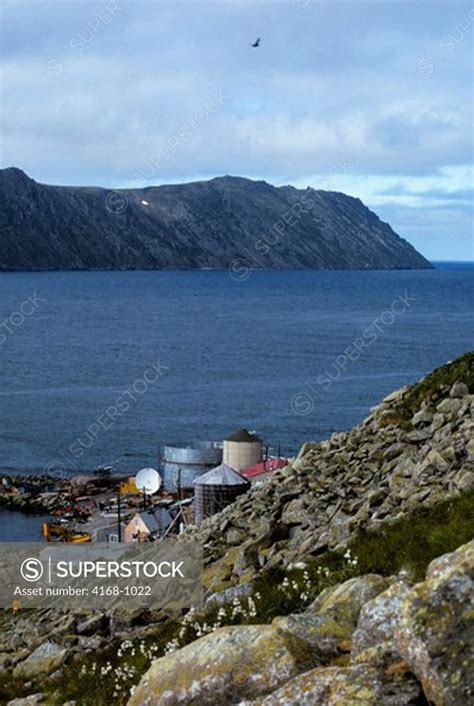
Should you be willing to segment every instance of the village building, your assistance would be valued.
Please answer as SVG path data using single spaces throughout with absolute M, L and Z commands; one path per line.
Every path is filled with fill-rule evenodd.
M 156 508 L 151 511 L 144 511 L 136 513 L 125 527 L 123 540 L 128 543 L 153 541 L 165 532 L 169 528 L 173 521 L 171 514 L 164 508 Z
M 248 479 L 253 484 L 264 480 L 270 477 L 275 471 L 288 465 L 289 461 L 284 458 L 268 458 L 268 459 L 252 465 L 240 471 L 241 475 Z

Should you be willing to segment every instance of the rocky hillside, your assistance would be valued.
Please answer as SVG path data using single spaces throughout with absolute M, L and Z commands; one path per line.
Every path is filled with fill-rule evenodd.
M 209 588 L 217 590 L 250 580 L 263 567 L 287 566 L 292 562 L 309 560 L 343 544 L 359 529 L 376 529 L 408 512 L 440 501 L 450 496 L 474 487 L 474 353 L 470 353 L 435 371 L 415 385 L 392 393 L 377 406 L 363 423 L 349 431 L 337 433 L 325 442 L 305 444 L 295 462 L 273 475 L 268 482 L 254 487 L 221 513 L 207 520 L 191 535 L 205 541 L 207 565 L 205 579 Z
M 209 592 L 205 603 L 177 619 L 129 608 L 115 614 L 48 609 L 27 614 L 0 610 L 0 702 L 16 706 L 109 706 L 292 706 L 464 706 L 474 701 L 474 353 L 468 353 L 385 399 L 361 425 L 321 443 L 306 443 L 296 460 L 199 527 L 181 536 L 179 542 L 199 537 L 205 545 L 204 581 Z
M 402 576 L 390 579 L 374 574 L 354 578 L 323 592 L 304 612 L 274 619 L 271 624 L 220 628 L 176 652 L 155 661 L 134 692 L 128 706 L 173 706 L 179 704 L 198 706 L 215 706 L 231 704 L 247 706 L 465 706 L 474 702 L 474 639 L 474 541 L 430 563 L 425 581 L 412 585 Z
M 18 168 L 0 169 L 0 270 L 159 269 L 231 268 L 237 278 L 244 277 L 248 268 L 311 269 L 413 269 L 430 267 L 428 261 L 357 199 L 336 192 L 296 189 L 292 187 L 276 188 L 265 182 L 232 177 L 216 178 L 205 182 L 114 191 L 98 188 L 48 186 L 37 183 Z
M 353 703 L 362 706 L 461 706 L 474 701 L 474 541 L 430 562 L 422 581 L 415 580 L 435 549 L 456 540 L 441 508 L 448 498 L 467 498 L 468 506 L 459 503 L 454 511 L 460 528 L 458 540 L 473 535 L 474 440 L 474 354 L 470 353 L 434 372 L 414 386 L 397 391 L 386 398 L 358 428 L 334 435 L 329 441 L 305 445 L 297 459 L 193 533 L 206 542 L 207 557 L 206 584 L 216 592 L 207 603 L 216 604 L 227 618 L 243 600 L 249 622 L 265 601 L 263 576 L 269 573 L 268 583 L 282 581 L 269 591 L 280 609 L 293 601 L 293 610 L 260 624 L 220 627 L 219 616 L 207 635 L 183 645 L 178 638 L 169 653 L 154 662 L 134 692 L 128 706 L 150 706 L 238 704 L 242 706 L 345 706 Z M 305 608 L 313 587 L 317 586 L 316 598 Z M 384 574 L 370 572 L 371 565 L 385 568 Z

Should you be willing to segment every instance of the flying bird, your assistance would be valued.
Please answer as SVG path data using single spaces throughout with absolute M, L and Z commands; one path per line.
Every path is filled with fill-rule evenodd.
M 257 38 L 255 42 L 251 45 L 254 48 L 258 48 L 260 44 L 261 39 L 259 38 Z

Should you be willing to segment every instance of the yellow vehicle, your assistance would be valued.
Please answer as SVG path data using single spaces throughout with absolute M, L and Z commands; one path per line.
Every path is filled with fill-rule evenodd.
M 45 522 L 43 525 L 43 535 L 45 538 L 46 542 L 53 542 L 55 541 L 73 543 L 78 544 L 92 541 L 91 534 L 87 532 L 71 532 L 68 528 L 61 525 L 50 524 Z

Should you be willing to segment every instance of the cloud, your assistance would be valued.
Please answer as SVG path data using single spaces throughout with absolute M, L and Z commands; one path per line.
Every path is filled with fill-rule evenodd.
M 344 158 L 352 165 L 341 187 L 368 200 L 369 205 L 417 209 L 421 223 L 423 205 L 447 206 L 461 200 L 453 193 L 467 191 L 471 175 L 462 167 L 472 159 L 472 105 L 466 97 L 472 89 L 470 62 L 470 5 L 464 2 L 384 3 L 362 2 L 260 3 L 244 2 L 154 2 L 147 0 L 87 0 L 59 3 L 40 0 L 4 1 L 2 36 L 2 99 L 1 152 L 3 164 L 20 166 L 38 181 L 72 184 L 129 185 L 136 173 L 150 174 L 143 182 L 164 183 L 230 173 L 296 185 L 322 179 Z M 186 122 L 195 120 L 212 96 L 224 95 L 221 105 L 193 128 L 191 138 L 170 149 Z M 263 37 L 258 51 L 249 46 L 256 36 Z M 448 183 L 454 175 L 457 188 L 449 190 Z

